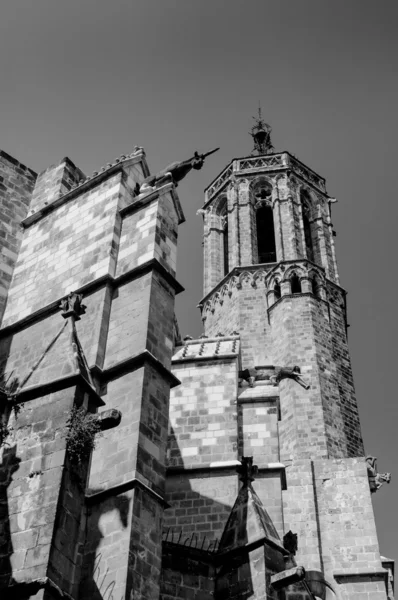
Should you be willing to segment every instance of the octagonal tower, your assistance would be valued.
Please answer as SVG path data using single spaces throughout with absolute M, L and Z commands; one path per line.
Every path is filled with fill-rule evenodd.
M 288 152 L 275 152 L 271 140 L 271 128 L 259 117 L 252 131 L 254 150 L 252 155 L 232 160 L 205 191 L 205 202 L 200 212 L 204 220 L 204 297 L 200 303 L 204 332 L 197 341 L 187 337 L 177 346 L 173 361 L 173 372 L 182 384 L 171 391 L 166 496 L 170 506 L 165 512 L 166 536 L 162 590 L 174 598 L 188 598 L 192 593 L 192 561 L 201 559 L 200 573 L 206 573 L 206 585 L 217 600 L 263 599 L 308 600 L 313 597 L 345 600 L 392 599 L 388 573 L 380 556 L 371 499 L 376 480 L 382 482 L 371 461 L 365 458 L 347 341 L 346 292 L 340 285 L 335 257 L 331 205 L 336 201 L 327 194 L 325 180 Z M 300 582 L 277 593 L 270 583 L 274 573 L 282 569 L 278 561 L 262 560 L 269 555 L 270 539 L 258 533 L 255 542 L 249 533 L 253 513 L 236 477 L 235 465 L 254 460 L 257 474 L 253 486 L 264 523 L 272 523 L 274 546 L 287 566 L 289 562 L 282 549 L 288 550 L 290 558 L 308 571 L 309 594 Z M 211 550 L 211 557 L 198 553 L 197 548 Z M 169 591 L 178 579 L 180 585 L 175 595 Z

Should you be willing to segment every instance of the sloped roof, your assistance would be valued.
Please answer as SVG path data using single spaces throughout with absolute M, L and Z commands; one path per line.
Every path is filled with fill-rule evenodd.
M 240 490 L 225 527 L 223 533 L 218 549 L 219 553 L 223 553 L 250 545 L 261 540 L 268 540 L 282 547 L 282 543 L 275 528 L 270 517 L 261 502 L 251 484 L 247 485 L 244 484 Z

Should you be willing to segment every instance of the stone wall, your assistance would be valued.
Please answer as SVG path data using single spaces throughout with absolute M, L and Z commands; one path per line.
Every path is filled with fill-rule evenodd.
M 27 215 L 36 178 L 36 173 L 3 151 L 0 151 L 0 243 L 1 247 L 0 254 L 0 324 L 4 312 L 7 299 L 7 295 L 15 264 L 18 256 L 23 233 L 20 224 Z
M 11 545 L 3 558 L 10 566 L 8 573 L 40 566 L 37 576 L 47 576 L 63 591 L 82 599 L 101 594 L 108 598 L 115 594 L 150 600 L 158 596 L 161 561 L 161 522 L 164 505 L 169 389 L 178 382 L 169 370 L 173 343 L 174 295 L 181 288 L 175 279 L 177 227 L 184 217 L 171 183 L 148 196 L 134 197 L 134 185 L 148 173 L 142 150 L 136 152 L 89 179 L 73 182 L 71 161 L 63 161 L 63 168 L 51 168 L 42 174 L 36 192 L 36 205 L 24 222 L 24 237 L 12 283 L 0 343 L 2 372 L 13 377 L 19 393 L 25 395 L 30 421 L 28 429 L 20 412 L 21 439 L 16 461 L 32 459 L 48 461 L 43 443 L 32 449 L 36 430 L 46 436 L 50 425 L 35 422 L 46 391 L 61 386 L 68 403 L 64 408 L 53 394 L 49 399 L 48 419 L 59 419 L 53 433 L 57 442 L 63 444 L 59 458 L 60 475 L 52 479 L 53 490 L 58 496 L 58 513 L 48 513 L 48 525 L 54 522 L 52 539 L 35 534 L 31 539 L 25 531 L 42 525 L 34 497 L 36 476 L 22 470 L 23 486 L 13 479 L 8 488 L 22 490 L 32 512 L 31 521 L 25 525 L 19 517 L 11 534 Z M 76 365 L 76 345 L 59 313 L 59 303 L 70 291 L 83 292 L 86 313 L 77 324 L 76 329 L 96 386 L 108 408 L 115 408 L 123 414 L 120 427 L 106 432 L 99 440 L 92 457 L 87 489 L 82 485 L 79 492 L 73 491 L 61 468 L 64 460 L 66 420 L 75 401 L 73 390 Z M 16 547 L 20 538 L 19 552 L 26 551 L 18 563 L 13 564 L 12 543 Z M 33 571 L 18 573 L 19 581 L 36 576 Z M 94 388 L 87 380 L 85 384 L 101 405 Z M 54 437 L 47 437 L 49 451 Z
M 269 310 L 269 314 L 274 342 L 273 346 L 275 364 L 300 366 L 303 376 L 311 387 L 307 391 L 291 380 L 281 381 L 280 392 L 282 419 L 280 430 L 281 452 L 282 461 L 293 458 L 358 456 L 363 454 L 363 448 L 358 421 L 353 422 L 358 411 L 353 397 L 352 376 L 349 362 L 336 352 L 333 347 L 335 336 L 329 320 L 329 308 L 323 301 L 316 299 L 310 294 L 302 294 L 284 296 Z M 353 417 L 347 418 L 350 411 Z
M 52 165 L 38 175 L 30 207 L 30 214 L 34 213 L 46 206 L 50 204 L 55 200 L 67 193 L 77 184 L 86 178 L 83 172 L 73 164 L 71 160 L 66 157 L 57 164 Z
M 32 400 L 21 406 L 17 418 L 11 416 L 9 423 L 13 428 L 12 435 L 0 450 L 0 468 L 3 480 L 0 505 L 2 512 L 2 540 L 0 562 L 0 584 L 5 585 L 15 585 L 42 577 L 49 576 L 55 584 L 68 593 L 76 595 L 79 576 L 78 551 L 83 540 L 81 527 L 83 522 L 84 492 L 76 477 L 72 477 L 70 464 L 66 454 L 66 424 L 73 404 L 82 401 L 82 395 L 71 389 L 48 394 Z M 87 462 L 80 471 L 79 476 L 84 480 L 88 466 Z
M 286 468 L 287 488 L 283 493 L 285 529 L 290 529 L 298 534 L 298 549 L 296 560 L 298 564 L 303 564 L 308 571 L 313 569 L 322 572 L 325 578 L 343 600 L 375 598 L 386 599 L 387 572 L 382 567 L 378 547 L 377 537 L 366 466 L 363 458 L 352 459 L 306 460 L 295 460 Z
M 169 543 L 170 544 L 164 544 L 163 551 L 161 590 L 160 599 L 163 600 L 212 600 L 214 597 L 214 582 L 216 574 L 216 569 L 212 563 L 211 556 L 206 553 Z

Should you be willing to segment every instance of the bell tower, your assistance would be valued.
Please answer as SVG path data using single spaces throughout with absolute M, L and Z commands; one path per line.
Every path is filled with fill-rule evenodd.
M 299 600 L 314 598 L 349 600 L 392 600 L 389 572 L 392 564 L 380 556 L 371 498 L 378 485 L 389 481 L 389 474 L 378 474 L 373 458 L 365 456 L 347 340 L 346 293 L 339 283 L 335 254 L 331 207 L 337 201 L 328 194 L 324 179 L 287 151 L 274 151 L 270 128 L 259 113 L 251 132 L 254 148 L 251 155 L 233 159 L 206 189 L 202 214 L 204 222 L 204 297 L 200 303 L 204 332 L 198 340 L 187 337 L 177 345 L 173 360 L 173 373 L 182 383 L 171 391 L 166 494 L 164 565 L 162 590 L 169 595 L 175 580 L 184 592 L 177 597 L 191 597 L 191 561 L 202 560 L 216 600 L 240 600 L 244 598 Z M 240 463 L 251 469 L 250 483 L 239 484 L 234 468 Z M 303 567 L 308 575 L 291 586 L 289 565 Z M 199 553 L 198 548 L 211 550 L 211 557 Z M 261 532 L 254 523 L 264 523 Z
M 242 369 L 260 370 L 264 367 L 298 366 L 310 385 L 309 392 L 289 381 L 281 386 L 281 411 L 285 418 L 280 428 L 284 432 L 281 451 L 284 459 L 316 455 L 324 458 L 364 455 L 346 336 L 346 293 L 339 283 L 334 247 L 334 235 L 331 218 L 331 206 L 335 201 L 326 191 L 325 180 L 288 152 L 274 152 L 271 140 L 271 127 L 262 120 L 261 111 L 251 132 L 254 144 L 252 156 L 234 159 L 208 187 L 202 212 L 204 219 L 204 298 L 200 304 L 206 336 L 239 332 L 242 345 Z

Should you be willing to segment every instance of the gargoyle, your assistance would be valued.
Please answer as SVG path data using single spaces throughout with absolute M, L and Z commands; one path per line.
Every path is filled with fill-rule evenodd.
M 383 483 L 390 483 L 391 479 L 391 473 L 378 473 L 377 468 L 377 457 L 367 456 L 365 460 L 367 464 L 368 476 L 371 493 L 375 493 L 379 489 L 382 487 Z
M 238 382 L 240 387 L 243 381 L 246 381 L 249 385 L 249 387 L 254 387 L 255 378 L 256 374 L 256 370 L 254 369 L 246 369 L 238 372 Z
M 141 184 L 137 183 L 134 190 L 137 195 L 143 193 L 149 193 L 155 189 L 160 184 L 170 179 L 176 186 L 192 169 L 199 170 L 202 168 L 206 158 L 207 157 L 219 150 L 219 147 L 209 152 L 202 154 L 195 152 L 193 157 L 184 161 L 177 161 L 172 163 L 165 168 L 154 175 L 147 177 Z
M 283 379 L 292 379 L 301 385 L 304 389 L 308 390 L 311 386 L 303 380 L 301 376 L 301 369 L 297 366 L 292 367 L 275 367 L 275 375 L 272 375 L 270 379 L 272 384 L 275 386 L 279 384 Z

